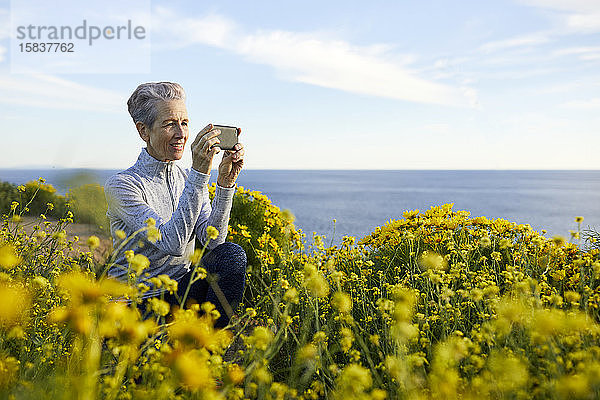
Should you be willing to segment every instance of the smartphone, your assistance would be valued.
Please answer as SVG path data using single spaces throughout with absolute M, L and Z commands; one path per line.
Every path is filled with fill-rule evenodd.
M 237 127 L 221 125 L 213 125 L 213 129 L 218 129 L 222 132 L 218 137 L 221 143 L 214 145 L 219 147 L 223 150 L 233 150 L 234 147 L 238 142 L 239 129 Z

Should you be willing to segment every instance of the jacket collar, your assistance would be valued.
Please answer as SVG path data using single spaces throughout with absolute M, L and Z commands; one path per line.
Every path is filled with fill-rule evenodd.
M 175 161 L 160 161 L 151 156 L 147 151 L 147 148 L 143 147 L 135 165 L 139 166 L 143 170 L 153 175 L 157 175 L 162 173 L 167 170 L 168 167 L 173 165 Z

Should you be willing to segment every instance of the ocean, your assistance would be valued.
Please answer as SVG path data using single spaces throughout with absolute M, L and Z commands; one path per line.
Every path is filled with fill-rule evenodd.
M 418 209 L 423 211 L 435 205 L 454 203 L 454 209 L 470 211 L 472 216 L 483 216 L 530 224 L 537 231 L 545 229 L 547 238 L 558 234 L 569 238 L 569 230 L 576 230 L 575 216 L 584 216 L 583 229 L 600 230 L 600 171 L 562 171 L 428 170 L 424 171 L 408 170 L 243 170 L 238 180 L 239 185 L 265 193 L 280 209 L 289 209 L 296 217 L 296 226 L 302 229 L 310 239 L 312 232 L 324 235 L 334 243 L 338 243 L 342 236 L 349 235 L 361 238 L 391 219 L 400 219 L 404 211 Z M 20 184 L 43 177 L 64 194 L 70 185 L 91 182 L 103 183 L 116 170 L 44 169 L 0 169 L 0 180 Z M 217 174 L 213 171 L 213 181 Z

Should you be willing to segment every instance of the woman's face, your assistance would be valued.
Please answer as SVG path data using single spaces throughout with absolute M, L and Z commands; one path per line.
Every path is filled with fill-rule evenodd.
M 184 153 L 184 147 L 189 135 L 188 126 L 188 118 L 186 108 L 183 100 L 171 100 L 159 102 L 156 107 L 158 112 L 157 117 L 152 127 L 148 129 L 144 126 L 140 135 L 147 144 L 147 151 L 151 156 L 160 161 L 171 161 L 181 159 Z

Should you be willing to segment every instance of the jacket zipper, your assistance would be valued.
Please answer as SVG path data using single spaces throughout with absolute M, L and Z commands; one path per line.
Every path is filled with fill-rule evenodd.
M 172 188 L 170 183 L 170 179 L 172 167 L 173 166 L 169 163 L 167 166 L 167 178 L 166 176 L 167 185 L 171 200 L 173 213 L 174 211 L 175 213 L 175 202 L 173 193 Z

